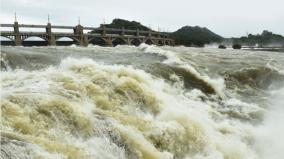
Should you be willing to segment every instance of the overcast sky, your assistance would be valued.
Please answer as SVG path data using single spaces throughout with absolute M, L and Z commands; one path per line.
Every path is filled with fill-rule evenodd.
M 115 18 L 120 18 L 138 21 L 145 25 L 150 26 L 157 31 L 158 26 L 164 30 L 174 31 L 185 25 L 206 27 L 218 34 L 225 37 L 239 36 L 246 35 L 246 33 L 260 33 L 265 29 L 280 34 L 284 35 L 284 0 L 1 0 L 1 8 L 0 23 L 12 23 L 14 18 L 14 12 L 17 12 L 19 23 L 26 23 L 43 24 L 47 22 L 47 15 L 50 14 L 52 24 L 70 25 L 74 25 L 78 23 L 78 17 L 80 16 L 82 26 L 99 26 L 105 18 L 106 23 L 110 23 Z

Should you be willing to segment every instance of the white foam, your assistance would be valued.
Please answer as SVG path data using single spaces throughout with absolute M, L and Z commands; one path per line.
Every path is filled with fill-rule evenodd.
M 284 157 L 284 144 L 282 136 L 283 136 L 284 132 L 284 115 L 283 117 L 284 111 L 284 99 L 283 101 L 284 93 L 284 87 L 278 90 L 272 91 L 271 90 L 271 95 L 270 102 L 271 104 L 268 109 L 269 110 L 266 115 L 265 119 L 262 125 L 258 126 L 254 131 L 255 135 L 255 139 L 256 141 L 254 145 L 258 154 L 260 159 L 283 159 Z
M 257 146 L 257 152 L 251 146 L 252 130 L 254 127 L 249 123 L 234 119 L 220 111 L 220 103 L 213 101 L 203 101 L 198 98 L 205 95 L 198 90 L 193 90 L 185 94 L 181 87 L 176 87 L 167 83 L 162 79 L 157 78 L 142 70 L 136 69 L 130 66 L 116 65 L 106 65 L 97 63 L 90 59 L 80 59 L 68 58 L 63 60 L 58 67 L 53 67 L 43 70 L 31 71 L 17 70 L 1 73 L 1 83 L 4 89 L 2 96 L 5 99 L 16 94 L 17 92 L 26 93 L 27 97 L 35 100 L 35 104 L 42 102 L 35 98 L 38 94 L 45 95 L 46 98 L 55 97 L 60 97 L 70 103 L 77 102 L 76 113 L 92 121 L 92 128 L 100 132 L 99 122 L 95 121 L 102 120 L 107 123 L 107 118 L 111 118 L 114 121 L 104 125 L 109 133 L 115 131 L 123 137 L 119 141 L 124 143 L 128 148 L 115 144 L 107 135 L 95 134 L 90 134 L 86 137 L 78 133 L 74 135 L 70 132 L 61 129 L 63 126 L 54 127 L 46 132 L 51 136 L 63 143 L 65 142 L 79 148 L 86 150 L 90 158 L 127 158 L 125 153 L 131 149 L 133 153 L 142 154 L 141 159 L 144 153 L 150 156 L 156 156 L 160 158 L 173 158 L 175 154 L 185 155 L 185 158 L 201 159 L 205 158 L 210 159 L 222 158 L 253 159 L 258 159 L 256 156 L 259 151 L 266 150 L 275 154 L 280 152 L 282 145 L 277 143 L 282 132 L 281 123 L 274 125 L 269 122 L 268 126 L 262 127 L 256 132 Z M 117 97 L 124 106 L 116 107 L 118 105 L 112 104 L 106 111 L 100 110 L 106 114 L 102 114 L 97 120 L 94 112 L 98 109 L 97 105 L 93 102 L 85 91 L 88 87 L 84 87 L 73 90 L 68 90 L 63 88 L 62 83 L 58 78 L 66 77 L 71 80 L 74 84 L 81 85 L 95 82 L 100 79 L 92 78 L 99 73 L 106 76 L 104 80 L 105 87 L 101 86 L 103 92 L 112 87 L 116 87 L 122 84 L 126 78 L 138 85 L 130 85 L 130 94 L 133 88 L 139 88 L 134 90 L 146 91 L 147 95 L 151 95 L 151 99 L 155 98 L 159 102 L 155 107 L 159 110 L 156 114 L 149 112 L 145 107 L 142 95 L 138 94 L 136 103 L 130 103 L 131 96 L 124 97 L 122 93 Z M 172 52 L 168 52 L 155 46 L 142 46 L 139 47 L 146 52 L 151 53 L 153 52 L 152 48 L 170 58 L 169 64 L 174 63 L 214 86 L 217 93 L 222 95 L 223 81 L 216 82 L 207 76 L 200 73 L 190 65 L 184 63 Z M 229 99 L 223 102 L 231 107 L 225 108 L 238 113 L 248 113 L 260 110 L 257 105 L 245 103 L 235 99 Z M 274 149 L 265 146 L 266 141 L 273 138 L 272 143 L 275 147 Z M 282 97 L 277 97 L 278 107 L 282 105 L 283 89 L 280 95 Z M 111 93 L 108 99 L 114 100 L 114 96 L 115 90 L 110 90 Z M 263 151 L 262 158 L 269 158 L 271 154 Z M 233 109 L 237 105 L 244 108 L 245 112 L 239 112 L 239 109 Z M 37 110 L 33 106 L 28 104 L 30 113 Z M 156 137 L 158 142 L 154 142 L 150 135 Z M 136 108 L 134 104 L 140 105 L 143 109 Z M 167 150 L 161 151 L 157 146 L 160 146 Z M 268 130 L 272 130 L 276 132 L 271 134 Z M 177 81 L 180 80 L 176 77 L 171 77 Z M 279 121 L 282 121 L 282 116 L 279 115 Z M 118 115 L 118 117 L 112 115 L 112 113 Z M 280 127 L 280 131 L 275 130 Z M 141 127 L 138 123 L 142 122 Z M 137 123 L 133 123 L 136 119 Z M 272 123 L 276 123 L 273 119 Z
M 182 61 L 175 52 L 162 49 L 162 48 L 152 45 L 151 46 L 146 44 L 142 44 L 138 47 L 141 49 L 146 53 L 152 53 L 162 55 L 167 57 L 167 60 L 164 61 L 164 63 L 174 65 L 174 66 L 182 68 L 188 71 L 197 77 L 197 78 L 202 80 L 210 85 L 221 98 L 225 98 L 225 96 L 224 92 L 225 88 L 224 79 L 220 77 L 217 79 L 213 79 L 211 78 L 207 75 L 202 75 L 192 66 L 188 63 Z

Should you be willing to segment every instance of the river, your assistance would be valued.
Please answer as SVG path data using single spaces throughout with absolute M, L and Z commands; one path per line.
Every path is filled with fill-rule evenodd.
M 284 132 L 284 53 L 260 51 L 230 50 L 163 46 L 159 47 L 142 44 L 138 47 L 130 46 L 102 47 L 97 46 L 81 47 L 72 46 L 64 47 L 1 47 L 1 158 L 31 159 L 161 159 L 284 159 L 282 136 Z

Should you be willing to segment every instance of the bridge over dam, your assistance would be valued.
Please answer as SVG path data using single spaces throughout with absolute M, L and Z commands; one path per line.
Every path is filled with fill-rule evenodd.
M 36 45 L 59 45 L 63 42 L 62 39 L 69 39 L 71 40 L 66 42 L 69 44 L 74 44 L 82 46 L 86 46 L 90 44 L 104 46 L 129 45 L 134 45 L 138 46 L 142 43 L 158 45 L 174 45 L 174 40 L 171 39 L 167 33 L 163 32 L 158 32 L 150 30 L 146 31 L 137 29 L 133 30 L 125 29 L 123 26 L 121 29 L 111 28 L 106 28 L 104 24 L 97 28 L 95 27 L 84 27 L 80 24 L 76 26 L 71 26 L 51 25 L 51 23 L 47 23 L 47 25 L 20 24 L 18 22 L 14 22 L 14 24 L 0 24 L 1 28 L 1 45 L 27 46 Z M 32 30 L 45 29 L 45 31 L 21 31 L 20 28 L 26 28 Z M 68 32 L 60 32 L 61 28 L 63 30 L 71 30 Z M 40 39 L 41 40 L 31 40 L 32 39 Z M 3 30 L 5 28 L 10 31 Z

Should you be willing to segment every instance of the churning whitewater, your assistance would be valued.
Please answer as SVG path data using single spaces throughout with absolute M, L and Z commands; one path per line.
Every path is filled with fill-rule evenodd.
M 284 132 L 284 105 L 283 101 L 284 83 L 284 54 L 272 52 L 257 52 L 238 50 L 228 50 L 163 46 L 161 47 L 143 44 L 138 47 L 131 46 L 103 47 L 96 46 L 82 47 L 1 47 L 1 158 L 28 159 L 177 159 L 284 159 L 284 142 L 280 141 Z

